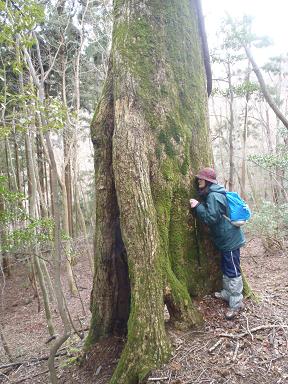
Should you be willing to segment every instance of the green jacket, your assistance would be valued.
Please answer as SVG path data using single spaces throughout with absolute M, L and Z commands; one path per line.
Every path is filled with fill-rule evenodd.
M 213 241 L 216 247 L 222 252 L 231 251 L 239 248 L 245 244 L 245 238 L 241 228 L 233 226 L 228 220 L 223 217 L 223 214 L 227 215 L 227 201 L 224 187 L 217 184 L 211 184 L 207 194 L 203 196 L 203 203 L 201 203 L 194 208 L 199 219 L 209 226 Z

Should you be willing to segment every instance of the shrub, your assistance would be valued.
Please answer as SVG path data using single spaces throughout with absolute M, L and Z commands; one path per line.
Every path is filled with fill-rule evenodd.
M 252 237 L 256 237 L 261 238 L 263 245 L 266 250 L 277 249 L 283 249 L 284 245 L 285 237 L 287 240 L 288 228 L 288 204 L 276 204 L 268 201 L 264 201 L 259 209 L 253 212 L 253 215 L 246 228 L 248 232 Z

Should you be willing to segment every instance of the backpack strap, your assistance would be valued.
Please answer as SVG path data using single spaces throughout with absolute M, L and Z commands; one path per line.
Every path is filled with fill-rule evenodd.
M 220 195 L 224 195 L 225 197 L 225 203 L 226 211 L 226 215 L 223 214 L 222 216 L 227 219 L 227 220 L 231 222 L 230 218 L 229 217 L 229 207 L 226 195 L 226 192 L 223 192 L 213 191 L 213 193 L 216 193 Z M 220 200 L 218 200 L 220 204 L 224 205 L 223 204 Z
M 241 220 L 233 221 L 227 216 L 223 214 L 222 216 L 228 221 L 230 222 L 230 224 L 234 226 L 239 228 L 239 227 L 243 226 L 246 222 L 247 221 Z

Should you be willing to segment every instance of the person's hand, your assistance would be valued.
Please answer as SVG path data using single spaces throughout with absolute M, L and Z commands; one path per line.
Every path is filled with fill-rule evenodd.
M 191 208 L 195 208 L 199 203 L 196 199 L 190 199 L 190 202 Z

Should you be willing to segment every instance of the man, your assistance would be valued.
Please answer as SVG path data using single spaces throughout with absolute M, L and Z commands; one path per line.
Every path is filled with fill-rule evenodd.
M 226 190 L 217 183 L 215 171 L 211 168 L 203 168 L 196 176 L 198 183 L 199 194 L 202 199 L 202 203 L 195 199 L 190 199 L 190 205 L 194 212 L 200 220 L 209 226 L 213 241 L 216 247 L 221 253 L 221 267 L 223 274 L 223 289 L 219 292 L 215 292 L 215 297 L 220 298 L 228 302 L 229 309 L 224 316 L 228 319 L 233 319 L 240 310 L 244 307 L 242 302 L 243 298 L 242 292 L 243 290 L 243 284 L 240 267 L 240 247 L 245 244 L 245 239 L 241 228 L 235 226 L 228 221 L 223 215 L 227 216 L 228 203 L 226 197 Z

